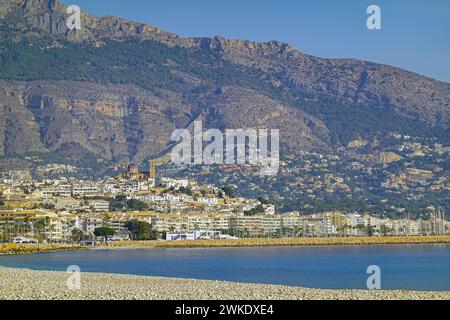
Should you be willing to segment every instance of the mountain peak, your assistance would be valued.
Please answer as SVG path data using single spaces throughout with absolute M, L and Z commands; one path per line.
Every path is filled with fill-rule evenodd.
M 450 85 L 389 66 L 346 59 L 323 59 L 303 54 L 288 44 L 276 40 L 264 43 L 220 37 L 183 38 L 150 25 L 110 16 L 96 17 L 83 12 L 81 16 L 81 30 L 69 32 L 66 23 L 68 16 L 65 5 L 56 0 L 0 0 L 3 27 L 2 37 L 24 39 L 27 43 L 0 41 L 1 62 L 8 67 L 0 69 L 0 93 L 3 87 L 5 106 L 16 106 L 14 114 L 0 114 L 0 118 L 8 116 L 7 126 L 0 130 L 0 155 L 48 150 L 78 155 L 77 146 L 107 160 L 131 159 L 140 163 L 149 155 L 156 155 L 167 147 L 165 137 L 169 137 L 175 126 L 183 127 L 203 114 L 207 126 L 223 128 L 264 127 L 279 128 L 285 135 L 285 145 L 292 150 L 330 150 L 337 145 L 347 146 L 353 140 L 371 140 L 378 136 L 385 136 L 394 130 L 404 134 L 419 134 L 426 137 L 450 135 Z M 150 41 L 122 41 L 130 38 Z M 17 50 L 23 54 L 17 60 Z M 28 128 L 34 122 L 33 133 Z
M 164 42 L 170 42 L 174 39 L 179 38 L 174 34 L 168 33 L 150 25 L 131 21 L 121 18 L 112 16 L 96 17 L 85 12 L 81 13 L 81 30 L 72 31 L 68 30 L 66 23 L 69 16 L 66 10 L 67 6 L 62 4 L 60 0 L 0 0 L 0 18 L 10 26 L 23 27 L 32 27 L 42 31 L 43 35 L 48 34 L 64 36 L 71 40 L 81 41 L 80 40 L 96 41 L 105 38 L 120 38 L 132 36 L 137 36 L 145 39 L 156 40 Z
M 63 34 L 67 32 L 66 21 L 66 7 L 58 0 L 0 0 L 0 17 L 8 26 L 15 27 L 34 27 L 46 32 L 53 34 Z
M 0 0 L 0 9 L 5 9 L 9 10 L 21 8 L 25 11 L 31 13 L 33 12 L 36 13 L 52 12 L 58 8 L 63 6 L 59 0 Z
M 67 29 L 66 22 L 68 16 L 65 5 L 59 0 L 0 0 L 0 19 L 7 19 L 8 25 L 23 27 L 33 27 L 41 30 L 45 34 L 60 35 L 76 41 L 85 40 L 95 42 L 109 38 L 118 39 L 126 37 L 137 37 L 141 39 L 158 41 L 172 47 L 177 46 L 188 48 L 202 48 L 214 51 L 226 52 L 232 55 L 238 51 L 250 56 L 257 54 L 284 57 L 290 52 L 298 51 L 288 44 L 277 41 L 272 41 L 261 43 L 247 40 L 229 39 L 219 36 L 212 38 L 182 38 L 175 34 L 167 32 L 148 24 L 136 22 L 113 16 L 96 17 L 82 11 L 81 20 L 81 30 L 71 32 Z

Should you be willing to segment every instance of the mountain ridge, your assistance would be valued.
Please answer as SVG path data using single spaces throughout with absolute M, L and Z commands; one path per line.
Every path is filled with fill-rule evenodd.
M 36 152 L 65 152 L 74 145 L 107 161 L 118 162 L 131 160 L 142 163 L 166 147 L 172 131 L 178 127 L 184 127 L 199 115 L 205 120 L 205 127 L 234 128 L 257 126 L 279 128 L 282 134 L 282 147 L 294 152 L 315 150 L 328 152 L 353 140 L 361 138 L 373 139 L 396 131 L 446 139 L 450 134 L 450 84 L 390 66 L 352 59 L 323 59 L 304 54 L 288 44 L 276 41 L 261 43 L 245 40 L 230 40 L 222 37 L 206 38 L 183 38 L 150 25 L 114 17 L 97 17 L 82 13 L 82 31 L 69 32 L 65 24 L 67 17 L 64 4 L 57 0 L 0 0 L 0 24 L 5 37 L 1 42 L 0 101 L 1 113 L 0 154 Z

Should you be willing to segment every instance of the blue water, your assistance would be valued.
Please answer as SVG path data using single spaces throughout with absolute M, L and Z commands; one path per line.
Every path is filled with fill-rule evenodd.
M 450 291 L 450 245 L 436 245 L 347 246 L 311 247 L 241 248 L 118 250 L 107 250 L 47 253 L 18 256 L 0 256 L 0 266 L 41 270 L 64 270 L 71 265 L 78 265 L 84 272 L 99 272 L 217 280 L 221 280 L 252 283 L 283 284 L 314 288 L 345 289 L 366 289 L 367 276 L 366 272 L 368 265 L 378 265 L 381 269 L 381 284 L 383 289 L 433 290 Z

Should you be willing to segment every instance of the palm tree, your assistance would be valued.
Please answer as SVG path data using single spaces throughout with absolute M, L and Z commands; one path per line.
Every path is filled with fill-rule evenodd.
M 34 223 L 34 232 L 38 232 L 37 233 L 39 239 L 38 240 L 40 243 L 42 238 L 46 239 L 45 238 L 43 235 L 47 228 L 47 224 L 46 220 L 42 219 L 38 220 Z
M 102 226 L 105 227 L 109 227 L 110 223 L 110 219 L 111 219 L 109 215 L 107 214 L 109 213 L 104 213 L 102 217 Z
M 50 232 L 50 243 L 53 243 L 53 236 L 54 232 L 56 229 L 55 225 L 54 224 L 50 224 L 49 226 Z
M 294 233 L 295 237 L 299 237 L 300 233 L 302 229 L 300 226 L 295 226 L 294 229 Z
M 25 230 L 27 230 L 26 233 L 30 232 L 31 230 L 30 222 L 30 218 L 29 217 L 25 217 L 24 221 L 25 223 L 24 228 L 25 226 Z

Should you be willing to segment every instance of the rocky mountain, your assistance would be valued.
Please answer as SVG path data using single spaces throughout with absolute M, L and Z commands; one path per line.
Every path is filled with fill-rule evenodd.
M 81 30 L 68 31 L 66 7 L 57 0 L 0 0 L 0 156 L 36 153 L 56 154 L 68 159 L 89 155 L 104 160 L 107 164 L 131 160 L 142 163 L 166 150 L 173 129 L 188 126 L 196 119 L 203 119 L 205 127 L 222 128 L 264 127 L 280 129 L 281 147 L 292 152 L 307 151 L 332 152 L 335 148 L 348 145 L 351 141 L 380 139 L 392 132 L 417 135 L 447 141 L 450 136 L 450 84 L 438 81 L 394 67 L 350 59 L 322 59 L 305 54 L 287 44 L 274 41 L 264 43 L 220 38 L 183 38 L 151 26 L 114 17 L 95 17 L 86 13 L 82 14 Z

